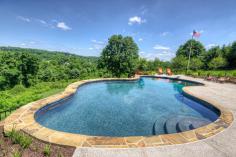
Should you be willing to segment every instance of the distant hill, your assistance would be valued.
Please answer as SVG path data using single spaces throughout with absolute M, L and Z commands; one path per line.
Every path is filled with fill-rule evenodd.
M 64 80 L 77 79 L 95 78 L 103 76 L 103 71 L 97 68 L 98 61 L 98 57 L 90 56 L 82 56 L 65 52 L 54 51 L 50 51 L 37 49 L 26 48 L 10 47 L 0 47 L 0 90 L 10 89 L 11 88 L 18 84 L 23 84 L 27 87 L 33 85 L 38 82 L 51 82 Z
M 67 56 L 72 56 L 77 57 L 83 59 L 87 59 L 97 61 L 98 57 L 94 56 L 83 56 L 75 54 L 73 54 L 69 52 L 53 51 L 39 49 L 27 48 L 13 47 L 7 46 L 9 47 L 4 46 L 0 46 L 0 51 L 5 51 L 17 53 L 19 52 L 23 52 L 32 53 L 36 55 L 41 59 L 52 59 L 56 56 L 62 56 L 60 57 Z

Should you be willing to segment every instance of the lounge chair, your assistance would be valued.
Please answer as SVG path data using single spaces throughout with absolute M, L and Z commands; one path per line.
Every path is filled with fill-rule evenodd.
M 163 74 L 163 69 L 162 68 L 158 68 L 158 74 L 161 75 Z
M 166 71 L 167 75 L 173 75 L 173 74 L 170 68 L 167 68 Z
M 210 81 L 217 82 L 217 78 L 215 77 L 209 76 L 205 78 L 205 80 Z

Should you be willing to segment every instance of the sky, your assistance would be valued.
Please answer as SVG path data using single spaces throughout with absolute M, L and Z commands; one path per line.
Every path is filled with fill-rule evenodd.
M 0 0 L 0 46 L 11 46 L 43 49 L 50 50 L 64 51 L 86 56 L 99 56 L 102 50 L 107 43 L 110 36 L 116 34 L 120 34 L 126 36 L 132 36 L 139 48 L 139 52 L 140 56 L 150 59 L 158 58 L 162 60 L 167 61 L 174 57 L 175 53 L 179 46 L 191 38 L 191 32 L 195 30 L 201 33 L 201 37 L 197 39 L 203 43 L 206 49 L 218 45 L 229 44 L 236 40 L 236 0 L 36 0 Z

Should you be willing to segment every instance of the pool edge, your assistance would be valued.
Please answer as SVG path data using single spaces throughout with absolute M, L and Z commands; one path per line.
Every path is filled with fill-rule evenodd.
M 189 131 L 178 133 L 172 134 L 168 134 L 153 136 L 148 136 L 116 137 L 89 136 L 77 134 L 62 132 L 50 129 L 42 126 L 36 122 L 34 116 L 37 111 L 48 104 L 52 103 L 61 99 L 66 98 L 74 94 L 79 86 L 92 82 L 116 80 L 125 80 L 129 81 L 134 80 L 138 80 L 140 76 L 138 76 L 134 78 L 123 78 L 119 79 L 115 78 L 101 79 L 84 80 L 76 82 L 71 84 L 66 87 L 64 92 L 30 103 L 20 108 L 14 112 L 7 118 L 5 119 L 4 130 L 5 132 L 10 131 L 14 128 L 17 130 L 20 130 L 36 138 L 45 142 L 57 144 L 61 145 L 65 145 L 77 147 L 85 147 L 108 148 L 129 148 L 148 147 L 152 147 L 164 145 L 182 144 L 196 141 L 208 138 L 224 130 L 232 124 L 233 120 L 233 114 L 228 109 L 224 108 L 216 102 L 212 102 L 208 100 L 202 98 L 198 95 L 194 95 L 190 89 L 198 86 L 192 86 L 184 87 L 183 90 L 186 93 L 201 100 L 205 101 L 220 110 L 221 113 L 219 118 L 214 122 L 202 127 Z M 166 76 L 162 78 L 175 79 L 179 79 L 176 77 L 166 77 Z M 158 77 L 162 76 L 141 75 L 143 76 Z M 193 81 L 199 83 L 201 82 L 195 81 Z

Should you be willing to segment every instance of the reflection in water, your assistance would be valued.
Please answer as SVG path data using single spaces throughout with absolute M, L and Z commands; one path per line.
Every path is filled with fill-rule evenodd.
M 114 84 L 114 80 L 113 82 L 108 82 L 104 83 L 106 84 L 107 91 L 111 94 L 128 94 L 130 90 L 132 90 L 136 85 L 136 81 L 125 82 L 125 83 L 121 81 L 116 81 Z
M 173 83 L 173 89 L 179 93 L 182 93 L 182 88 L 185 86 L 183 84 L 175 83 Z
M 143 79 L 144 78 L 140 78 L 138 82 L 138 88 L 143 89 L 145 85 L 145 83 Z
M 130 81 L 126 82 L 122 81 L 116 81 L 116 83 L 112 82 L 106 82 L 106 86 L 107 90 L 110 94 L 128 94 L 131 90 L 135 88 L 142 89 L 144 88 L 145 84 L 144 80 L 142 79 L 144 78 L 141 78 L 137 81 Z

